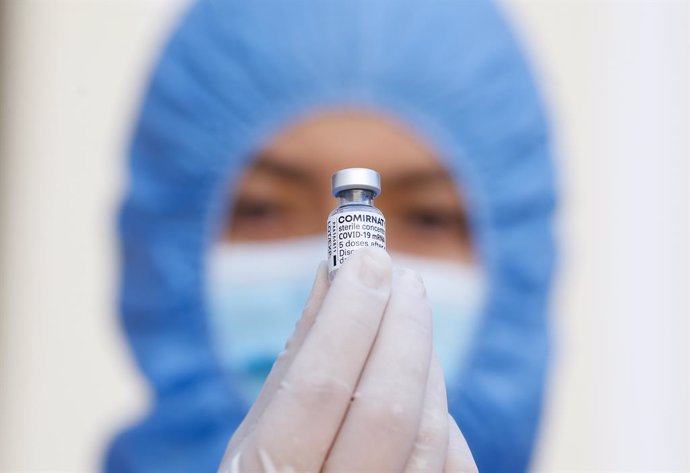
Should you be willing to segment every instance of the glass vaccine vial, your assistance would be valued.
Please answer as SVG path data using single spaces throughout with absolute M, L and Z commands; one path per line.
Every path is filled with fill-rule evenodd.
M 336 172 L 332 177 L 332 194 L 339 200 L 338 205 L 329 216 L 327 222 L 328 270 L 329 281 L 332 281 L 340 266 L 358 249 L 372 247 L 386 248 L 386 240 L 385 219 L 381 211 L 373 206 L 373 199 L 381 193 L 380 176 L 376 171 L 365 168 L 348 168 Z

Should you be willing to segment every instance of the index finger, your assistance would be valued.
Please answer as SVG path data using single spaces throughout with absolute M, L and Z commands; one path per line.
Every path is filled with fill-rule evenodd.
M 279 469 L 290 467 L 296 471 L 319 470 L 336 435 L 347 410 L 355 387 L 377 333 L 391 290 L 391 259 L 383 249 L 367 248 L 355 252 L 341 268 L 323 302 L 322 307 L 310 331 L 254 431 L 255 452 L 264 463 L 266 457 Z
M 399 269 L 394 272 L 391 294 L 382 320 L 380 329 L 357 386 L 356 394 L 330 453 L 324 471 L 369 471 L 373 472 L 402 471 L 412 450 L 419 427 L 427 382 L 432 345 L 431 311 L 425 295 L 425 288 L 418 274 L 410 270 Z

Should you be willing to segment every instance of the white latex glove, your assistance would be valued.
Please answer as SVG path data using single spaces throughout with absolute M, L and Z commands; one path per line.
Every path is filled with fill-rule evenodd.
M 422 281 L 414 271 L 401 269 L 392 270 L 390 258 L 384 250 L 370 248 L 357 251 L 346 261 L 329 288 L 325 264 L 320 265 L 310 297 L 294 332 L 274 366 L 258 398 L 230 441 L 219 472 L 312 472 L 327 471 L 350 472 L 473 472 L 477 470 L 468 447 L 456 423 L 448 413 L 445 386 L 441 367 L 432 349 L 431 314 Z

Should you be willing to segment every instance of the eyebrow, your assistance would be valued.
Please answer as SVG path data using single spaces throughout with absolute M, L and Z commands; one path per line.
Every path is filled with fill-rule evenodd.
M 254 161 L 253 170 L 271 175 L 300 184 L 308 184 L 313 183 L 314 177 L 308 170 L 282 162 L 276 159 L 274 155 L 266 153 L 262 153 L 257 155 Z
M 400 187 L 412 187 L 440 183 L 453 182 L 449 175 L 444 169 L 431 169 L 433 170 L 410 171 L 393 177 L 388 180 L 388 185 L 395 188 Z
M 264 173 L 300 184 L 313 184 L 315 179 L 313 174 L 307 169 L 287 163 L 282 160 L 277 159 L 275 154 L 263 152 L 256 156 L 252 170 Z M 386 183 L 387 187 L 399 188 L 420 186 L 441 183 L 453 182 L 448 172 L 441 168 L 436 169 L 425 170 L 412 170 L 403 172 L 386 178 Z

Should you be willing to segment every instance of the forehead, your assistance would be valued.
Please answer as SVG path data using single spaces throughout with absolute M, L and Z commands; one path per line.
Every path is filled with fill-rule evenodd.
M 441 164 L 431 146 L 403 124 L 385 115 L 366 111 L 333 111 L 319 113 L 302 120 L 291 123 L 269 140 L 261 150 L 261 154 L 280 164 L 299 167 L 311 174 L 321 177 L 347 167 L 366 167 L 373 168 L 380 172 L 384 180 L 413 172 L 442 171 Z

